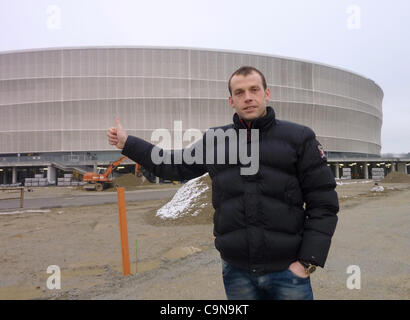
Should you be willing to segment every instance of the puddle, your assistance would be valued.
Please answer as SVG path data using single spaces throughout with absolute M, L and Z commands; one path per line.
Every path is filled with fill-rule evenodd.
M 153 270 L 159 268 L 161 264 L 161 260 L 151 260 L 147 261 L 143 261 L 135 263 L 136 262 L 131 262 L 131 266 L 130 264 L 131 270 L 131 274 L 134 274 Z M 118 272 L 123 273 L 123 269 L 122 265 L 115 265 L 114 267 L 113 265 L 113 269 Z
M 202 251 L 202 249 L 190 246 L 191 247 L 177 247 L 172 249 L 168 251 L 163 255 L 163 259 L 166 260 L 171 260 L 171 261 L 180 259 L 184 258 L 189 255 L 197 253 Z
M 84 267 L 65 268 L 61 269 L 61 280 L 84 276 L 99 276 L 105 274 L 106 270 L 101 266 L 82 266 Z M 39 279 L 40 283 L 45 283 L 50 275 L 52 274 L 48 274 L 44 271 L 41 271 L 36 273 Z
M 6 287 L 1 287 L 0 290 L 0 300 L 19 300 L 32 299 L 41 297 L 43 293 L 41 289 L 41 288 L 26 287 L 18 286 L 10 286 Z
M 188 256 L 202 251 L 202 249 L 190 246 L 192 247 L 179 247 L 173 248 L 165 253 L 161 258 L 162 259 L 157 259 L 145 261 L 137 262 L 131 262 L 131 274 L 142 273 L 140 272 L 150 271 L 159 268 L 163 262 L 169 261 L 173 261 L 184 258 Z M 115 270 L 122 273 L 123 271 L 122 265 L 116 265 L 112 267 Z

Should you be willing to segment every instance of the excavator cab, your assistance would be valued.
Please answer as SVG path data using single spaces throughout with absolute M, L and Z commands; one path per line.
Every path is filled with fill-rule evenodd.
M 98 168 L 97 169 L 97 173 L 100 174 L 104 174 L 106 170 L 106 168 L 100 168 L 102 167 Z

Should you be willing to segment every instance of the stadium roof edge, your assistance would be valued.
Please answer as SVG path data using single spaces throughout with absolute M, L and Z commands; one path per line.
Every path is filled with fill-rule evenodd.
M 183 50 L 208 51 L 216 52 L 229 53 L 245 54 L 269 57 L 290 60 L 308 63 L 331 68 L 350 73 L 372 82 L 378 87 L 384 96 L 384 93 L 380 85 L 379 85 L 373 80 L 363 75 L 353 71 L 344 68 L 323 63 L 310 60 L 285 56 L 269 54 L 257 52 L 237 50 L 226 49 L 206 48 L 194 47 L 190 47 L 158 46 L 135 46 L 113 45 L 109 46 L 105 45 L 106 46 L 84 46 L 62 47 L 53 47 L 37 48 L 14 50 L 4 51 L 0 51 L 0 55 L 4 54 L 19 53 L 44 51 L 63 50 L 96 49 L 120 49 L 133 48 L 160 49 Z

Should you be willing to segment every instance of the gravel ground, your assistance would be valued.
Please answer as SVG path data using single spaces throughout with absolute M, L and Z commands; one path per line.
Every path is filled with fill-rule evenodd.
M 122 276 L 121 253 L 117 206 L 113 204 L 79 207 L 54 208 L 47 212 L 0 215 L 0 299 L 225 299 L 219 254 L 213 246 L 212 225 L 209 220 L 198 217 L 183 220 L 182 224 L 162 222 L 154 218 L 155 212 L 166 200 L 127 202 L 127 216 L 132 275 Z M 337 186 L 341 207 L 339 220 L 325 268 L 319 269 L 311 277 L 315 299 L 410 299 L 410 254 L 408 247 L 410 236 L 410 184 L 383 184 L 385 192 L 371 193 L 372 182 Z M 46 272 L 48 265 L 58 265 L 61 270 L 61 290 L 48 290 L 45 283 L 50 275 Z M 346 269 L 352 265 L 360 267 L 361 289 L 348 289 L 346 283 L 350 275 Z

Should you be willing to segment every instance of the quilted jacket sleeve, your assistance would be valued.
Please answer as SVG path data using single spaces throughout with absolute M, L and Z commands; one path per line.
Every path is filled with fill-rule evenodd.
M 181 150 L 164 150 L 140 138 L 132 136 L 128 136 L 124 147 L 122 151 L 122 154 L 128 157 L 142 166 L 157 176 L 169 180 L 189 180 L 207 173 L 203 160 L 201 144 L 203 143 L 201 139 L 189 148 Z M 185 152 L 189 152 L 191 156 L 190 159 L 202 159 L 199 161 L 192 161 L 192 164 L 185 163 L 183 155 Z M 157 155 L 157 159 L 161 158 L 165 159 L 160 164 L 159 161 L 154 161 Z
M 306 217 L 304 225 L 302 243 L 298 255 L 298 259 L 323 267 L 324 267 L 331 244 L 331 239 L 334 233 L 338 219 L 337 214 L 339 210 L 338 198 L 335 190 L 336 184 L 334 177 L 330 169 L 327 165 L 327 161 L 322 147 L 317 140 L 314 132 L 310 128 L 306 127 L 303 132 L 302 144 L 298 151 L 299 160 L 297 165 L 299 182 L 301 187 L 305 204 L 305 213 Z

